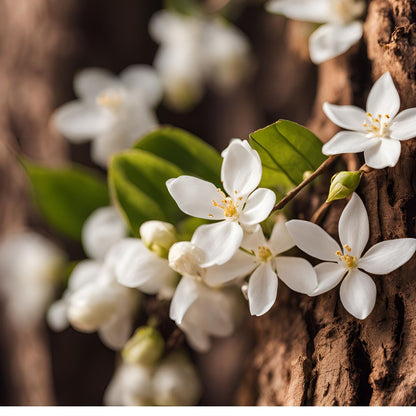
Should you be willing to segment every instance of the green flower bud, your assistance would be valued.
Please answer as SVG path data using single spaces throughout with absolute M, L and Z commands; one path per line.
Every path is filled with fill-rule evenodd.
M 336 200 L 343 199 L 347 197 L 353 193 L 359 185 L 362 173 L 361 171 L 349 172 L 351 171 L 342 171 L 337 173 L 332 177 L 328 197 L 326 202 L 330 202 Z
M 165 222 L 159 221 L 153 220 L 155 221 L 148 221 L 142 224 L 140 228 L 140 233 L 142 242 L 144 243 L 146 247 L 160 257 L 164 258 L 168 258 L 169 249 L 177 241 L 177 237 L 175 228 L 172 224 Z
M 130 339 L 128 340 L 121 353 L 124 362 L 131 364 L 138 364 L 151 366 L 157 363 L 163 354 L 164 348 L 164 341 L 160 333 L 155 328 L 149 327 L 140 327 Z

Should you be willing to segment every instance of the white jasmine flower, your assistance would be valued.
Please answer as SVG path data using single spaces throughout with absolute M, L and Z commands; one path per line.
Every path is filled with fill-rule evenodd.
M 390 273 L 404 264 L 412 257 L 416 249 L 416 239 L 406 238 L 384 241 L 373 246 L 362 255 L 369 239 L 369 223 L 367 213 L 363 203 L 355 192 L 340 217 L 338 228 L 342 247 L 320 227 L 308 221 L 292 220 L 287 223 L 287 229 L 298 247 L 309 255 L 325 261 L 315 266 L 319 285 L 308 295 L 315 296 L 330 290 L 342 281 L 340 289 L 340 299 L 346 310 L 358 319 L 364 319 L 370 314 L 374 307 L 376 299 L 376 285 L 369 275 L 359 269 L 374 274 L 386 274 Z
M 290 288 L 296 292 L 308 294 L 315 289 L 318 283 L 315 271 L 311 264 L 303 258 L 283 256 L 279 255 L 296 245 L 286 230 L 285 220 L 280 216 L 274 227 L 270 238 L 267 242 L 259 224 L 253 233 L 246 236 L 241 244 L 244 250 L 239 250 L 228 262 L 221 266 L 215 266 L 208 269 L 205 278 L 206 282 L 211 285 L 223 284 L 234 279 L 250 275 L 247 290 L 247 295 L 251 314 L 259 316 L 264 314 L 272 307 L 276 300 L 278 285 L 278 277 Z
M 207 267 L 217 264 L 223 264 L 231 258 L 240 246 L 245 230 L 252 230 L 254 226 L 266 219 L 274 206 L 276 197 L 273 191 L 263 188 L 256 189 L 260 182 L 262 174 L 262 167 L 259 154 L 246 143 L 240 140 L 233 140 L 224 155 L 221 173 L 221 177 L 226 194 L 220 189 L 211 183 L 191 176 L 182 176 L 167 181 L 167 188 L 181 210 L 187 214 L 195 217 L 220 221 L 214 224 L 200 226 L 196 231 L 194 237 L 198 239 L 198 245 L 205 253 L 205 260 L 200 267 Z
M 111 247 L 113 245 L 127 235 L 127 229 L 123 220 L 117 210 L 111 206 L 106 207 L 102 207 L 93 212 L 83 225 L 82 234 L 82 244 L 87 255 L 91 258 L 98 260 L 103 260 Z
M 365 161 L 368 166 L 377 169 L 395 166 L 400 156 L 401 150 L 401 141 L 407 140 L 416 136 L 416 108 L 407 109 L 397 114 L 400 108 L 400 98 L 389 72 L 387 72 L 375 82 L 367 99 L 366 111 L 354 106 L 340 106 L 324 103 L 323 110 L 330 120 L 339 126 L 351 131 L 342 131 L 338 133 L 327 143 L 322 148 L 323 153 L 327 155 L 331 154 L 364 152 Z
M 74 90 L 79 99 L 68 103 L 57 109 L 53 117 L 54 124 L 58 130 L 72 142 L 79 143 L 92 139 L 92 159 L 98 164 L 105 167 L 111 155 L 122 150 L 130 147 L 143 135 L 158 125 L 156 118 L 152 109 L 160 101 L 162 92 L 158 78 L 150 67 L 143 65 L 135 65 L 127 68 L 117 77 L 105 69 L 93 68 L 84 69 L 74 77 Z
M 155 253 L 161 257 L 165 257 L 167 258 L 170 247 L 177 241 L 177 237 L 175 228 L 172 224 L 165 222 L 153 220 L 152 221 L 148 221 L 142 224 L 140 228 L 140 233 L 141 239 L 147 248 Z
M 317 23 L 323 23 L 323 25 L 313 32 L 309 40 L 309 49 L 311 59 L 316 65 L 333 58 L 345 52 L 362 37 L 362 22 L 357 20 L 364 14 L 366 4 L 364 0 L 271 0 L 266 6 L 267 10 L 272 13 L 281 14 L 289 18 L 296 20 Z
M 42 320 L 49 304 L 53 299 L 55 290 L 66 260 L 64 253 L 50 241 L 44 237 L 33 232 L 22 232 L 22 233 L 6 236 L 0 244 L 0 289 L 5 301 L 7 317 L 18 326 L 30 326 L 39 324 Z

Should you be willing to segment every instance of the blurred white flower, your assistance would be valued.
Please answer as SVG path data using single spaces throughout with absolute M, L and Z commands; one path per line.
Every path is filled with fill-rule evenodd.
M 247 290 L 247 295 L 251 314 L 259 316 L 267 312 L 275 302 L 278 288 L 278 277 L 291 289 L 297 292 L 307 294 L 313 291 L 318 283 L 315 271 L 311 264 L 304 258 L 283 256 L 279 255 L 296 245 L 286 230 L 285 219 L 280 216 L 274 227 L 270 238 L 267 242 L 259 224 L 253 233 L 246 236 L 241 244 L 244 250 L 239 250 L 225 265 L 210 267 L 207 271 L 205 278 L 206 282 L 211 285 L 219 285 L 250 274 Z
M 23 233 L 6 236 L 0 244 L 0 289 L 6 304 L 6 312 L 9 319 L 19 326 L 29 326 L 39 324 L 42 320 L 49 304 L 53 299 L 58 280 L 62 275 L 66 259 L 64 253 L 50 241 L 44 237 L 33 232 L 21 232 Z
M 250 67 L 250 48 L 247 37 L 235 27 L 220 20 L 211 20 L 197 16 L 187 16 L 164 10 L 156 13 L 150 21 L 149 31 L 154 40 L 160 44 L 154 61 L 154 65 L 163 83 L 166 98 L 169 105 L 178 110 L 186 110 L 193 106 L 202 96 L 205 80 L 222 89 L 234 88 L 246 76 Z
M 79 99 L 68 103 L 57 109 L 52 118 L 57 129 L 72 142 L 79 143 L 93 139 L 91 157 L 99 165 L 106 167 L 111 155 L 132 146 L 140 137 L 159 125 L 152 109 L 160 102 L 162 91 L 159 79 L 151 67 L 144 65 L 134 65 L 127 68 L 117 77 L 107 70 L 96 68 L 88 68 L 81 71 L 74 77 L 74 90 Z
M 366 108 L 367 112 L 355 106 L 340 106 L 324 103 L 323 110 L 330 120 L 341 127 L 350 130 L 337 133 L 330 141 L 323 146 L 322 152 L 327 155 L 343 153 L 355 153 L 363 151 L 366 164 L 370 167 L 377 169 L 395 166 L 399 159 L 401 152 L 401 141 L 408 140 L 416 136 L 416 108 L 407 109 L 397 114 L 400 108 L 400 98 L 389 72 L 387 72 L 377 80 L 370 91 L 367 101 Z
M 269 12 L 283 15 L 287 17 L 295 20 L 318 23 L 323 23 L 323 25 L 313 32 L 309 40 L 309 50 L 311 59 L 315 64 L 319 64 L 325 61 L 333 58 L 345 52 L 363 36 L 362 22 L 357 20 L 363 15 L 366 5 L 364 0 L 271 0 L 266 4 L 266 8 Z
M 240 246 L 245 231 L 252 231 L 254 226 L 263 221 L 268 217 L 274 205 L 276 197 L 273 191 L 265 188 L 256 189 L 260 182 L 262 174 L 262 165 L 258 153 L 250 147 L 246 141 L 233 140 L 223 154 L 223 160 L 221 172 L 221 179 L 227 195 L 213 184 L 198 178 L 184 175 L 174 179 L 169 179 L 166 184 L 169 191 L 181 210 L 189 215 L 205 219 L 220 220 L 214 224 L 200 226 L 195 232 L 194 237 L 198 239 L 198 246 L 205 252 L 205 259 L 200 267 L 207 267 L 217 264 L 223 264 L 231 258 Z
M 339 235 L 342 247 L 328 234 L 320 227 L 308 221 L 292 220 L 287 223 L 287 229 L 298 247 L 309 255 L 325 261 L 315 266 L 318 282 L 317 288 L 307 294 L 314 296 L 321 294 L 332 289 L 342 281 L 340 289 L 340 299 L 346 310 L 355 317 L 359 319 L 365 319 L 373 310 L 376 299 L 376 285 L 369 275 L 358 269 L 362 269 L 373 274 L 388 274 L 400 267 L 412 257 L 416 249 L 416 239 L 406 238 L 384 241 L 373 246 L 362 255 L 369 238 L 369 224 L 367 212 L 363 203 L 355 192 L 339 219 Z

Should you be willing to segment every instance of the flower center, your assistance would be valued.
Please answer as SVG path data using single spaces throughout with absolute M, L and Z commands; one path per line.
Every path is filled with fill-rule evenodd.
M 124 98 L 122 92 L 116 89 L 111 89 L 105 91 L 98 96 L 96 100 L 97 104 L 102 107 L 115 112 L 119 110 L 122 106 L 124 102 Z
M 351 249 L 347 243 L 344 247 L 347 253 L 343 254 L 338 250 L 336 254 L 341 262 L 344 262 L 347 268 L 350 269 L 357 267 L 357 260 L 356 256 L 352 256 L 350 255 Z
M 264 246 L 259 246 L 258 248 L 257 257 L 263 262 L 267 262 L 271 260 L 274 257 L 270 249 Z
M 212 201 L 214 206 L 215 207 L 223 209 L 224 215 L 226 219 L 230 219 L 234 220 L 238 218 L 238 202 L 234 202 L 231 197 L 225 195 L 225 193 L 220 189 L 216 190 L 221 194 L 222 197 L 221 204 L 217 203 L 218 202 L 214 200 Z M 242 200 L 241 196 L 240 198 L 239 196 L 238 200 Z M 236 193 L 237 195 L 237 191 L 233 191 Z
M 343 23 L 347 23 L 352 21 L 359 17 L 364 13 L 365 7 L 365 2 L 361 0 L 332 0 L 331 6 L 338 22 Z
M 381 137 L 388 138 L 390 135 L 390 131 L 389 124 L 391 120 L 389 115 L 387 114 L 384 115 L 380 114 L 376 117 L 371 114 L 372 113 L 367 113 L 367 120 L 362 124 L 370 137 Z

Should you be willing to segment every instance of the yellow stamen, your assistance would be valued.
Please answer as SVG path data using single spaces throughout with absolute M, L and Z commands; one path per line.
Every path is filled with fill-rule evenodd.
M 345 262 L 345 266 L 346 264 L 347 268 L 352 269 L 356 267 L 357 265 L 357 261 L 356 263 L 357 258 L 356 256 L 352 256 L 348 254 L 342 254 L 339 250 L 337 251 L 336 252 L 337 257 L 338 256 L 341 261 Z M 347 244 L 343 247 L 348 251 L 346 252 L 351 252 L 351 249 L 349 245 Z
M 273 258 L 273 254 L 271 253 L 270 249 L 264 246 L 259 246 L 258 248 L 258 252 L 257 256 L 262 262 L 266 262 Z

